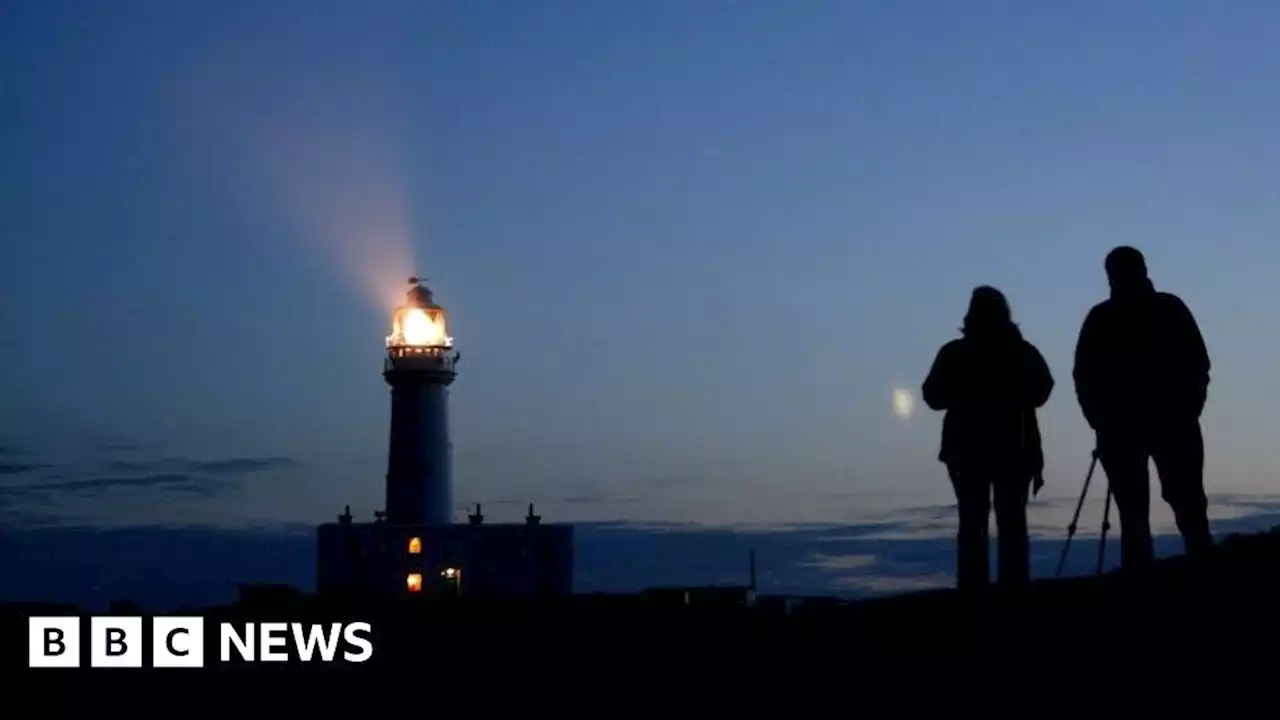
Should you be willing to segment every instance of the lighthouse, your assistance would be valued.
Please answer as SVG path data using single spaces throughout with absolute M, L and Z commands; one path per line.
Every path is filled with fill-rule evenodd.
M 448 333 L 447 314 L 434 300 L 432 293 L 417 277 L 413 277 L 403 305 L 393 314 L 391 332 L 386 339 L 387 352 L 383 375 L 391 390 L 391 418 L 386 480 L 385 511 L 387 521 L 400 525 L 446 525 L 452 523 L 452 456 L 448 420 L 448 391 L 455 378 L 459 356 Z
M 357 522 L 348 507 L 336 520 L 317 527 L 317 591 L 321 594 L 410 600 L 468 596 L 510 597 L 563 596 L 573 592 L 574 527 L 567 524 L 544 523 L 530 503 L 525 518 L 516 522 L 487 522 L 478 504 L 466 523 L 453 523 L 452 448 L 449 429 L 448 396 L 460 356 L 449 333 L 448 315 L 419 277 L 412 277 L 403 304 L 392 313 L 383 362 L 383 377 L 390 389 L 390 425 L 385 482 L 385 507 L 371 521 Z

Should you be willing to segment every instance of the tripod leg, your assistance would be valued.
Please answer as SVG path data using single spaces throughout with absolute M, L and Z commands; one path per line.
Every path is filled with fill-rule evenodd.
M 1098 556 L 1096 574 L 1101 575 L 1102 573 L 1105 555 L 1107 535 L 1110 528 L 1109 516 L 1112 502 L 1112 496 L 1108 482 L 1104 507 L 1104 512 Z
M 1060 577 L 1071 542 L 1076 532 L 1079 518 L 1098 460 L 1097 450 L 1094 450 L 1092 460 L 1068 530 L 1068 534 L 1061 553 L 1055 573 L 1055 577 Z

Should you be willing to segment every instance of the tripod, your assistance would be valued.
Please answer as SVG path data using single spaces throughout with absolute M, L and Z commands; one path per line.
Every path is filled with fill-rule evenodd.
M 1099 459 L 1098 452 L 1095 448 L 1092 453 L 1092 460 L 1072 519 L 1068 529 L 1068 534 L 1055 573 L 1055 577 L 1060 577 L 1071 542 L 1076 532 L 1080 514 L 1090 486 L 1091 481 Z M 1101 575 L 1105 554 L 1107 535 L 1110 528 L 1109 518 L 1112 498 L 1108 478 L 1104 508 L 1104 514 L 1101 529 L 1101 535 L 1097 558 L 1096 574 Z

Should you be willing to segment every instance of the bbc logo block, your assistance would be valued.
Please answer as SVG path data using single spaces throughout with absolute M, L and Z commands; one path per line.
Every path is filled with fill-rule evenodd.
M 28 624 L 29 667 L 80 667 L 80 648 L 79 644 L 80 626 L 80 617 L 31 617 Z
M 86 639 L 82 637 L 82 619 L 78 617 L 31 617 L 28 623 L 29 667 L 81 667 L 82 643 L 87 641 L 89 666 L 96 668 L 144 668 L 144 620 L 140 617 L 107 616 L 88 618 L 89 633 Z M 152 619 L 151 650 L 150 655 L 152 667 L 204 667 L 204 619 L 199 617 L 157 617 Z
M 136 668 L 142 666 L 141 640 L 142 636 L 142 617 L 92 617 L 91 622 L 90 647 L 90 663 L 92 667 L 107 667 Z
M 154 667 L 204 667 L 204 620 L 199 617 L 157 617 L 153 619 L 152 650 L 152 663 Z
M 142 617 L 105 616 L 84 619 L 77 617 L 31 617 L 28 623 L 29 667 L 80 667 L 84 654 L 91 668 L 200 668 L 205 666 L 205 619 L 200 617 L 162 616 L 151 618 L 147 624 Z M 217 660 L 223 663 L 285 662 L 364 663 L 373 655 L 372 626 L 367 622 L 314 624 L 276 622 L 235 624 L 223 622 L 217 625 Z M 150 636 L 144 632 L 144 625 L 150 625 Z M 82 632 L 84 625 L 88 626 L 87 638 Z

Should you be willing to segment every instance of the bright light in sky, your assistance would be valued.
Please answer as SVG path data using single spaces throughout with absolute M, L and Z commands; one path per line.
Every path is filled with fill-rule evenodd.
M 914 409 L 914 397 L 910 391 L 900 388 L 895 388 L 893 392 L 893 411 L 897 417 L 904 420 L 910 418 Z

